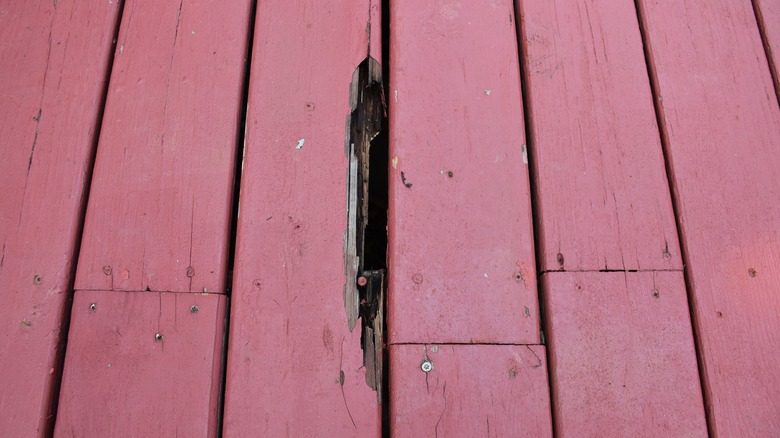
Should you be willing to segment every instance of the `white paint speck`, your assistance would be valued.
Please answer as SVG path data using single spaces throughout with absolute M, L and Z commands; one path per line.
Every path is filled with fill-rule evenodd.
M 194 31 L 192 31 L 192 35 L 195 35 L 197 33 Z
M 396 103 L 398 100 L 398 90 L 394 90 L 394 97 Z
M 302 139 L 299 139 L 297 144 L 296 149 L 301 149 L 303 146 L 305 142 L 305 139 L 301 138 Z
M 521 147 L 523 163 L 528 164 L 528 154 L 527 147 L 524 143 Z
M 120 45 L 119 51 L 120 55 L 122 55 L 124 46 L 122 45 Z
M 487 278 L 488 278 L 488 274 L 486 273 L 484 273 L 484 277 Z
M 489 96 L 491 95 L 492 91 L 487 89 L 486 88 L 485 93 L 488 97 Z

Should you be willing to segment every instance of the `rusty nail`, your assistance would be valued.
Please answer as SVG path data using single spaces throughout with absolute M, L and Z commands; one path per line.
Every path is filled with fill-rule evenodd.
M 433 370 L 433 363 L 428 360 L 424 360 L 421 365 L 421 368 L 423 372 L 427 373 Z
M 155 336 L 155 340 L 158 341 L 163 341 L 163 335 L 160 333 L 156 333 Z

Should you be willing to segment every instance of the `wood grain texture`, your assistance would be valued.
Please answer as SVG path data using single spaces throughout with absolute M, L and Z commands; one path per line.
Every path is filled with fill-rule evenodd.
M 780 105 L 780 1 L 776 0 L 753 0 L 754 8 L 764 43 L 766 54 L 772 74 L 776 94 Z
M 59 380 L 63 339 L 63 319 L 74 272 L 76 247 L 83 218 L 83 209 L 107 74 L 119 10 L 117 2 L 83 2 L 61 0 L 57 3 L 0 1 L 0 157 L 0 286 L 0 367 L 3 371 L 0 381 L 0 430 L 5 436 L 42 436 L 50 432 L 54 404 L 53 395 Z
M 544 271 L 562 270 L 571 271 L 683 269 L 662 151 L 634 2 L 630 0 L 612 1 L 592 0 L 576 1 L 519 1 L 520 33 L 523 49 L 533 158 L 541 265 Z
M 708 436 L 696 356 L 682 272 L 661 272 L 609 273 L 597 272 L 559 273 L 544 274 L 542 282 L 545 292 L 545 310 L 556 435 L 561 436 L 588 437 L 603 436 L 607 430 L 611 436 L 683 437 Z
M 479 345 L 392 345 L 390 349 L 390 399 L 391 437 L 430 436 L 466 436 L 539 437 L 552 436 L 552 430 L 545 350 L 542 346 Z M 421 364 L 427 360 L 434 366 L 428 373 L 422 371 Z
M 233 182 L 251 1 L 244 0 L 222 4 L 189 0 L 178 2 L 147 2 L 128 0 L 123 15 L 94 173 L 76 281 L 77 290 L 194 291 L 224 292 Z
M 511 0 L 471 1 L 426 2 L 398 1 L 390 4 L 390 159 L 388 229 L 388 330 L 390 343 L 505 343 L 534 344 L 539 342 L 538 308 L 527 160 L 524 156 L 523 114 L 513 6 Z
M 673 3 L 640 0 L 641 13 L 667 147 L 686 256 L 686 260 L 711 433 L 715 436 L 780 436 L 780 290 L 780 164 L 780 114 L 754 12 L 749 1 L 685 1 Z
M 369 39 L 368 29 L 375 28 L 378 10 L 370 1 L 332 2 L 288 1 L 280 2 L 259 2 L 252 62 L 231 315 L 224 423 L 224 436 L 378 436 L 380 432 L 380 409 L 376 393 L 367 385 L 360 341 L 360 326 L 351 333 L 348 326 L 344 296 L 345 278 L 345 231 L 347 227 L 347 182 L 348 160 L 345 151 L 345 125 L 350 114 L 350 85 L 355 70 L 379 39 Z
M 77 291 L 74 298 L 68 349 L 54 437 L 87 436 L 216 436 L 226 299 L 225 295 L 140 292 Z M 163 340 L 155 339 L 159 333 Z

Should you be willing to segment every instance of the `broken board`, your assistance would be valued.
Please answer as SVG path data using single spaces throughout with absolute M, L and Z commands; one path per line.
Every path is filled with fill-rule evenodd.
M 393 437 L 452 436 L 475 437 L 479 436 L 546 437 L 552 436 L 545 350 L 543 346 L 505 345 L 394 345 L 390 347 L 390 430 Z
M 684 250 L 710 434 L 723 437 L 740 436 L 748 431 L 755 436 L 780 436 L 780 267 L 780 119 L 780 111 L 751 1 L 743 0 L 660 2 L 640 0 L 639 4 L 660 117 L 678 211 Z
M 213 437 L 217 435 L 217 417 L 220 394 L 222 353 L 225 324 L 226 296 L 218 294 L 194 294 L 142 292 L 77 291 L 74 299 L 66 364 L 55 433 L 55 437 L 76 436 L 106 437 L 113 436 L 186 436 Z
M 357 67 L 370 55 L 381 60 L 379 3 L 366 1 L 349 2 L 315 2 L 305 1 L 259 2 L 248 99 L 247 129 L 243 167 L 230 329 L 223 433 L 226 437 L 254 435 L 273 436 L 379 436 L 381 412 L 377 393 L 366 383 L 360 325 L 350 332 L 345 285 L 355 283 L 355 272 L 349 277 L 345 247 L 349 216 L 347 199 L 349 163 L 345 138 L 350 128 L 350 85 Z
M 100 118 L 119 11 L 118 2 L 84 2 L 61 0 L 57 2 L 0 2 L 0 160 L 0 333 L 0 389 L 0 431 L 7 436 L 44 436 L 51 433 L 60 375 L 68 308 L 85 201 Z

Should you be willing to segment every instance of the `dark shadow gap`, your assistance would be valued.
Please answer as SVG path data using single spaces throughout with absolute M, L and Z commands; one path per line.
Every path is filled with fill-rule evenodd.
M 692 334 L 696 346 L 695 350 L 699 375 L 701 391 L 705 408 L 705 417 L 709 436 L 714 435 L 710 415 L 711 402 L 706 392 L 704 368 L 699 335 L 696 322 L 697 321 L 691 284 L 688 251 L 683 234 L 683 229 L 678 201 L 679 195 L 675 182 L 674 168 L 671 159 L 671 153 L 669 143 L 669 137 L 665 121 L 664 109 L 661 104 L 657 73 L 652 55 L 652 48 L 646 30 L 647 24 L 643 7 L 643 0 L 635 0 L 635 4 L 638 25 L 642 41 L 646 66 L 659 133 L 668 185 L 670 191 L 671 201 L 683 263 L 683 273 L 689 310 Z
M 538 290 L 538 295 L 540 334 L 540 344 L 547 345 L 545 334 L 548 333 L 545 312 L 545 302 L 544 297 L 546 293 L 542 279 L 544 250 L 541 232 L 541 219 L 539 213 L 539 189 L 536 182 L 536 176 L 538 172 L 537 162 L 535 158 L 535 136 L 531 119 L 533 107 L 528 88 L 530 73 L 526 60 L 528 50 L 524 36 L 524 26 L 522 0 L 515 0 L 515 12 L 514 17 L 516 28 L 516 37 L 517 41 L 523 111 L 526 140 L 525 149 L 527 155 L 533 229 Z M 550 358 L 550 352 L 545 347 L 549 390 L 550 396 L 550 412 L 554 436 L 556 435 L 555 408 L 555 395 L 553 381 L 555 375 Z
M 383 192 L 384 206 L 384 215 L 383 219 L 384 231 L 383 239 L 384 245 L 384 266 L 386 273 L 388 269 L 387 261 L 388 227 L 389 177 L 389 109 L 391 99 L 385 99 L 385 115 L 383 119 L 382 134 L 380 150 L 376 155 L 381 155 L 383 159 L 378 159 L 378 163 L 372 164 L 378 172 L 383 172 L 384 176 L 376 185 L 384 185 L 379 191 Z M 381 384 L 383 391 L 381 395 L 381 432 L 383 438 L 391 437 L 389 402 L 390 404 L 389 351 L 386 347 L 387 341 L 387 307 L 386 303 L 387 297 L 387 289 L 385 289 L 382 306 L 384 310 L 382 331 L 383 335 L 381 348 L 384 350 L 382 367 Z M 382 21 L 381 25 L 382 57 L 381 61 L 383 76 L 384 96 L 389 96 L 390 70 L 390 31 L 391 27 L 390 16 L 390 10 L 391 0 L 382 0 Z
M 232 199 L 230 218 L 230 230 L 228 244 L 226 271 L 227 275 L 225 290 L 226 297 L 225 316 L 221 364 L 221 379 L 219 391 L 219 401 L 217 419 L 217 436 L 221 437 L 223 428 L 228 346 L 230 326 L 230 317 L 232 286 L 236 254 L 237 229 L 240 199 L 240 192 L 245 148 L 248 105 L 248 100 L 250 89 L 250 79 L 257 9 L 257 0 L 253 0 L 251 4 L 248 19 L 246 49 L 244 63 L 244 75 L 242 87 L 242 99 L 240 108 L 237 116 L 236 149 L 233 180 Z
M 780 79 L 778 70 L 779 66 L 775 63 L 766 30 L 766 22 L 763 16 L 760 5 L 758 3 L 759 0 L 753 0 L 752 5 L 757 25 L 763 46 L 773 84 L 778 105 L 780 105 Z
M 92 139 L 91 152 L 85 167 L 84 185 L 78 214 L 80 219 L 75 239 L 69 272 L 69 282 L 67 288 L 68 293 L 60 315 L 61 329 L 59 336 L 60 343 L 53 366 L 54 372 L 51 391 L 48 403 L 50 409 L 43 435 L 52 437 L 56 420 L 60 392 L 64 369 L 64 360 L 66 353 L 73 302 L 75 294 L 75 279 L 83 236 L 86 213 L 91 190 L 93 170 L 95 164 L 104 115 L 116 51 L 116 46 L 124 12 L 125 2 L 118 2 L 117 16 L 113 32 L 112 43 L 113 49 L 109 54 L 105 68 L 105 80 L 98 105 L 99 110 L 94 120 L 95 131 Z

